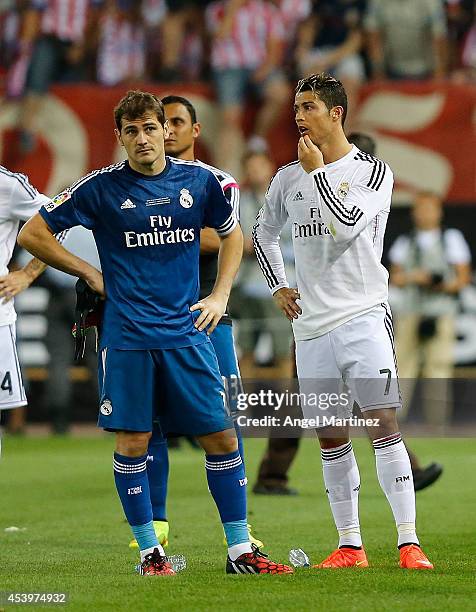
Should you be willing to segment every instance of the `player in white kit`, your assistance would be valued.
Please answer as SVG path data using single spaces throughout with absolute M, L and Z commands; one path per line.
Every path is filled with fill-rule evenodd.
M 8 267 L 16 241 L 20 221 L 26 221 L 37 212 L 42 205 L 51 201 L 48 197 L 38 192 L 29 182 L 25 175 L 9 171 L 0 165 L 0 410 L 17 408 L 27 404 L 15 343 L 16 334 L 15 329 L 16 315 L 12 298 L 26 288 L 42 273 L 46 266 L 36 258 L 32 259 L 23 269 L 9 273 Z
M 390 207 L 393 184 L 392 172 L 386 163 L 361 151 L 347 141 L 343 129 L 347 106 L 347 97 L 341 82 L 324 73 L 298 81 L 294 109 L 299 133 L 298 160 L 280 169 L 273 178 L 253 232 L 257 258 L 277 304 L 292 323 L 296 342 L 296 361 L 304 415 L 316 428 L 320 442 L 325 486 L 339 537 L 338 547 L 317 568 L 368 567 L 368 561 L 362 545 L 358 510 L 359 472 L 349 437 L 349 423 L 355 401 L 372 426 L 366 427 L 375 451 L 378 479 L 392 509 L 397 526 L 401 568 L 433 569 L 420 547 L 415 528 L 415 496 L 409 457 L 397 425 L 396 410 L 401 404 L 393 342 L 392 318 L 388 304 L 388 273 L 381 263 L 384 234 Z M 279 245 L 279 234 L 287 218 L 291 219 L 298 289 L 289 288 Z

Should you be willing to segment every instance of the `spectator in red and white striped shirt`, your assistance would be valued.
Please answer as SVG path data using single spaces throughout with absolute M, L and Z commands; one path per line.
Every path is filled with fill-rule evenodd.
M 141 5 L 134 0 L 113 0 L 100 20 L 99 29 L 99 41 L 97 55 L 97 79 L 100 84 L 111 86 L 121 83 L 129 83 L 139 80 L 144 76 L 146 60 L 146 47 L 145 28 L 142 18 Z
M 242 132 L 242 118 L 245 99 L 245 95 L 251 90 L 261 98 L 262 104 L 256 120 L 250 144 L 255 148 L 266 148 L 266 135 L 278 117 L 283 107 L 289 101 L 289 86 L 283 73 L 279 69 L 284 41 L 284 29 L 279 10 L 272 2 L 265 0 L 219 0 L 208 7 L 206 15 L 207 27 L 212 36 L 211 49 L 211 68 L 217 96 L 222 112 L 222 126 L 217 145 L 217 163 L 234 173 L 240 173 L 239 164 L 243 145 Z
M 20 137 L 21 150 L 25 153 L 30 152 L 35 147 L 35 123 L 43 100 L 52 82 L 60 80 L 74 81 L 79 80 L 84 76 L 82 63 L 88 38 L 85 31 L 97 17 L 97 8 L 103 4 L 102 0 L 29 0 L 29 5 L 23 16 L 23 27 L 28 33 L 28 40 L 34 41 L 31 53 L 31 58 L 26 79 L 26 93 L 22 110 L 22 129 Z

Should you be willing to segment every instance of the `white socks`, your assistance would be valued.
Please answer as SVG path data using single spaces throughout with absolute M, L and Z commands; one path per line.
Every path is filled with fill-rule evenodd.
M 375 451 L 377 472 L 379 483 L 389 502 L 396 522 L 398 533 L 398 546 L 407 543 L 419 544 L 415 529 L 416 512 L 415 505 L 415 496 L 411 466 L 407 450 L 402 440 L 400 432 L 374 440 L 373 445 Z
M 251 542 L 245 542 L 237 544 L 228 547 L 228 555 L 231 561 L 235 561 L 238 557 L 245 553 L 251 553 L 252 551 Z
M 344 445 L 330 449 L 321 449 L 321 453 L 323 468 L 324 481 L 334 519 L 339 535 L 339 546 L 349 546 L 362 547 L 358 510 L 358 498 L 360 486 L 360 477 L 351 442 L 350 441 Z

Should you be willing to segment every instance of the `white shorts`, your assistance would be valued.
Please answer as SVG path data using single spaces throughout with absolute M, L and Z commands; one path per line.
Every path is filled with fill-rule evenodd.
M 27 399 L 23 385 L 21 372 L 16 347 L 16 339 L 15 324 L 0 326 L 0 410 L 10 409 L 23 406 L 27 404 Z
M 313 339 L 296 342 L 296 361 L 301 397 L 301 403 L 304 417 L 308 419 L 325 416 L 346 418 L 351 417 L 354 401 L 362 411 L 385 407 L 401 407 L 401 400 L 394 347 L 393 328 L 390 307 L 385 303 L 369 312 L 354 318 L 320 337 Z

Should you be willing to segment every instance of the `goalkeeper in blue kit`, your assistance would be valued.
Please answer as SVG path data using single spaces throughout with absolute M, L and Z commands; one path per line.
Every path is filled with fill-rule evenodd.
M 243 237 L 233 210 L 214 174 L 198 163 L 179 163 L 165 156 L 164 141 L 167 131 L 163 105 L 154 94 L 131 90 L 119 103 L 114 112 L 116 137 L 127 153 L 127 160 L 88 174 L 47 204 L 23 228 L 19 237 L 20 244 L 47 264 L 85 280 L 92 289 L 106 298 L 99 347 L 100 411 L 98 425 L 116 434 L 116 449 L 113 462 L 115 483 L 125 514 L 140 548 L 142 575 L 170 575 L 174 572 L 155 534 L 147 470 L 147 449 L 154 421 L 158 419 L 163 435 L 175 432 L 196 436 L 205 451 L 208 486 L 218 509 L 228 544 L 227 573 L 292 573 L 292 568 L 271 561 L 250 543 L 247 525 L 246 496 L 246 479 L 232 420 L 226 408 L 223 385 L 214 351 L 209 338 L 225 311 L 233 280 L 241 258 Z M 202 226 L 214 228 L 221 239 L 217 279 L 210 295 L 199 300 L 199 237 Z M 53 234 L 80 224 L 93 232 L 101 263 L 102 273 L 57 243 Z

